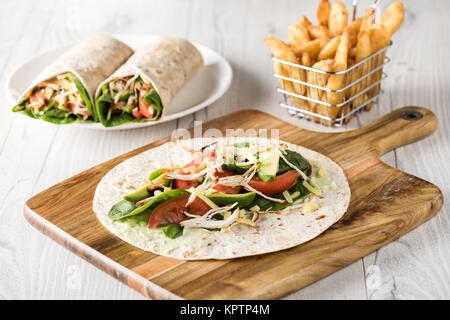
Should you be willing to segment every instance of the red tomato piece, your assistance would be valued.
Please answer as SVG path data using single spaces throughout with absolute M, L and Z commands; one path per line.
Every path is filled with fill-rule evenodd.
M 144 116 L 143 115 L 139 109 L 135 108 L 132 110 L 132 114 L 135 118 L 140 119 Z
M 299 175 L 297 171 L 293 170 L 285 173 L 279 176 L 276 176 L 272 182 L 265 182 L 257 178 L 253 178 L 248 184 L 253 188 L 259 191 L 268 196 L 276 195 L 285 191 L 292 187 L 296 181 Z
M 179 197 L 164 202 L 155 208 L 151 214 L 149 219 L 148 228 L 155 228 L 165 226 L 171 224 L 178 223 L 182 221 L 189 219 L 184 213 L 185 210 L 192 214 L 202 215 L 211 209 L 202 199 L 196 198 L 186 209 L 186 205 L 189 198 L 189 195 Z
M 150 90 L 148 89 L 141 89 L 139 93 L 139 109 L 140 111 L 145 117 L 150 119 L 153 118 L 153 117 L 155 113 L 155 109 L 152 105 L 147 103 L 144 101 L 144 97 L 147 93 Z
M 214 160 L 216 157 L 215 152 L 211 153 L 203 154 L 184 166 L 179 172 L 179 174 L 183 175 L 187 175 L 192 173 L 190 172 L 185 170 L 189 168 L 197 169 L 202 164 L 204 159 Z M 175 188 L 178 189 L 188 189 L 192 187 L 195 187 L 200 183 L 196 180 L 181 180 L 177 179 L 176 181 L 175 179 Z
M 192 187 L 195 187 L 200 183 L 196 180 L 182 180 L 176 179 L 174 185 L 176 190 L 177 189 L 188 189 Z
M 216 185 L 212 188 L 220 192 L 228 194 L 236 194 L 240 192 L 241 186 L 232 187 L 230 186 L 226 186 L 218 184 L 219 185 Z M 220 172 L 216 173 L 216 177 L 220 178 L 224 177 L 231 176 L 235 175 L 235 173 L 230 171 L 222 171 L 224 172 Z
M 46 101 L 46 97 L 45 96 L 41 91 L 42 90 L 35 90 L 32 94 L 29 99 L 29 102 L 32 104 L 44 103 Z

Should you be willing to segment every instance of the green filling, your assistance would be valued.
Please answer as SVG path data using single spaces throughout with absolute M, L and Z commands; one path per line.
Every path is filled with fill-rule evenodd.
M 160 97 L 156 90 L 153 88 L 151 88 L 148 93 L 144 96 L 143 101 L 147 103 L 152 105 L 155 109 L 156 113 L 154 117 L 148 120 L 157 120 L 159 119 L 162 112 L 163 107 L 162 104 Z
M 166 169 L 167 168 L 162 168 L 157 170 L 156 170 L 151 173 L 149 177 L 149 180 L 152 181 L 161 175 Z
M 183 227 L 178 224 L 171 224 L 164 227 L 158 228 L 159 229 L 169 238 L 173 239 L 178 237 L 182 235 L 183 231 Z
M 286 208 L 292 205 L 291 203 L 281 203 L 275 202 L 261 197 L 257 197 L 247 208 L 250 208 L 256 205 L 260 208 L 261 212 L 269 209 L 273 211 L 281 210 Z M 309 192 L 302 184 L 303 180 L 299 177 L 296 182 L 288 191 L 291 194 L 298 191 L 301 195 L 294 199 L 294 202 L 305 199 Z M 285 200 L 282 194 L 276 195 L 270 197 Z
M 294 151 L 289 150 L 285 150 L 285 152 L 283 155 L 288 161 L 289 162 L 297 168 L 306 173 L 308 166 L 306 160 L 298 153 Z M 280 157 L 278 167 L 277 175 L 280 175 L 288 171 L 293 170 L 284 160 L 284 159 Z
M 13 107 L 12 112 L 22 112 L 31 118 L 36 119 L 41 119 L 45 121 L 57 124 L 66 124 L 73 123 L 81 119 L 81 116 L 74 114 L 73 112 L 67 111 L 54 107 L 51 105 L 44 107 L 44 114 L 42 115 L 37 114 L 31 109 L 24 109 L 29 97 L 20 99 L 17 105 Z M 94 111 L 93 113 L 92 103 L 87 92 L 87 91 L 81 81 L 73 73 L 69 72 L 67 74 L 70 80 L 74 83 L 82 98 L 90 114 L 94 118 L 96 118 Z
M 152 104 L 155 109 L 155 116 L 151 119 L 146 118 L 144 117 L 140 119 L 135 118 L 131 113 L 126 112 L 122 112 L 118 114 L 112 114 L 108 120 L 108 113 L 111 105 L 114 101 L 109 92 L 109 85 L 108 83 L 102 86 L 102 92 L 101 96 L 97 99 L 96 103 L 96 107 L 98 118 L 102 124 L 106 127 L 110 127 L 117 126 L 127 123 L 132 122 L 139 122 L 159 120 L 163 109 L 161 100 L 159 95 L 155 89 L 151 88 L 148 93 L 144 96 L 143 100 L 147 103 Z M 126 101 L 131 93 L 127 90 L 120 96 L 119 100 Z M 144 82 L 139 77 L 136 81 L 142 83 Z M 139 99 L 135 99 L 136 102 Z M 130 112 L 133 110 L 129 110 Z
M 86 89 L 80 80 L 77 76 L 70 72 L 67 72 L 68 76 L 71 81 L 75 83 L 75 85 L 83 100 L 90 114 L 94 119 L 96 121 L 98 121 L 97 117 L 93 109 L 93 107 L 92 102 Z
M 160 204 L 166 201 L 186 195 L 191 194 L 185 190 L 179 189 L 175 189 L 173 190 L 169 190 L 152 199 L 152 200 L 141 206 L 137 207 L 135 202 L 127 200 L 122 200 L 115 204 L 108 213 L 108 217 L 113 220 L 117 220 L 125 218 L 130 216 L 137 215 L 144 212 L 150 213 Z

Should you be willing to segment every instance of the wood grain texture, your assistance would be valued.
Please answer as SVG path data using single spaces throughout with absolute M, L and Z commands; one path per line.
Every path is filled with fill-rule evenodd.
M 78 1 L 36 0 L 3 1 L 0 13 L 0 27 L 5 31 L 0 36 L 0 99 L 0 172 L 2 179 L 0 186 L 0 299 L 143 299 L 143 296 L 70 252 L 31 227 L 22 216 L 23 204 L 32 195 L 99 163 L 169 135 L 174 129 L 191 127 L 196 119 L 206 121 L 245 108 L 256 108 L 274 115 L 301 128 L 306 122 L 289 115 L 278 106 L 280 99 L 275 89 L 277 82 L 273 79 L 271 58 L 261 39 L 270 34 L 287 41 L 287 24 L 296 22 L 303 13 L 314 21 L 318 0 L 231 0 L 227 1 L 211 0 L 129 0 L 126 5 L 120 0 Z M 111 133 L 77 130 L 67 127 L 58 128 L 10 113 L 11 106 L 3 89 L 8 75 L 29 58 L 52 48 L 79 41 L 93 33 L 143 33 L 185 37 L 211 47 L 230 61 L 234 73 L 232 86 L 223 98 L 199 112 L 168 123 L 145 129 Z M 450 197 L 448 161 L 450 154 L 450 101 L 450 67 L 448 63 L 450 43 L 442 32 L 450 28 L 449 12 L 450 2 L 441 0 L 408 0 L 405 4 L 405 22 L 393 38 L 394 44 L 387 54 L 393 60 L 385 67 L 388 77 L 383 83 L 380 103 L 369 112 L 363 112 L 350 123 L 349 128 L 362 127 L 403 105 L 426 105 L 437 115 L 440 124 L 435 133 L 427 139 L 391 151 L 381 157 L 385 163 L 430 181 L 440 187 L 446 200 Z M 389 244 L 331 275 L 289 295 L 287 299 L 450 299 L 450 202 L 445 201 L 440 214 Z M 358 15 L 374 1 L 360 0 Z M 381 1 L 382 10 L 392 1 Z M 148 20 L 148 11 L 159 13 Z
M 115 237 L 101 225 L 91 207 L 97 184 L 106 173 L 119 163 L 146 150 L 156 147 L 169 141 L 168 137 L 115 158 L 81 173 L 42 192 L 27 201 L 24 213 L 28 221 L 35 227 L 72 251 L 150 298 L 164 299 L 175 298 L 200 299 L 267 299 L 280 298 L 309 284 L 355 261 L 412 229 L 438 212 L 442 205 L 442 196 L 440 190 L 430 183 L 390 167 L 379 159 L 380 155 L 404 144 L 411 143 L 429 135 L 436 129 L 437 119 L 429 110 L 417 107 L 406 107 L 397 110 L 370 125 L 357 130 L 338 134 L 331 134 L 311 132 L 286 123 L 265 113 L 254 110 L 244 110 L 207 122 L 203 127 L 203 132 L 212 128 L 220 129 L 224 135 L 227 129 L 278 129 L 281 139 L 304 146 L 327 155 L 343 167 L 348 179 L 352 193 L 349 209 L 341 220 L 320 236 L 302 245 L 275 253 L 222 261 L 184 261 L 162 257 L 137 249 Z

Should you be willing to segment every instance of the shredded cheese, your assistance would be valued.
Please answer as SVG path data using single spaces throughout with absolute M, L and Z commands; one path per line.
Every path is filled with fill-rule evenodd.
M 318 171 L 318 175 L 319 177 L 323 177 L 327 175 L 327 168 L 323 166 L 321 166 Z
M 323 198 L 323 196 L 321 192 L 313 187 L 305 180 L 304 179 L 303 183 L 302 183 L 305 188 L 312 193 L 320 198 Z
M 310 213 L 316 211 L 319 207 L 317 203 L 313 202 L 309 202 L 305 204 L 304 203 L 303 209 L 303 213 Z
M 287 190 L 282 193 L 288 203 L 293 203 L 293 200 L 291 196 Z

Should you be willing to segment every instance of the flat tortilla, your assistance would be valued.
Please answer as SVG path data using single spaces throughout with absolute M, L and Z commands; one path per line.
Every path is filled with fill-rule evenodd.
M 281 214 L 271 213 L 263 213 L 258 220 L 256 228 L 238 224 L 233 225 L 230 232 L 226 233 L 197 228 L 185 228 L 182 236 L 174 239 L 167 238 L 161 230 L 147 228 L 148 216 L 138 215 L 118 221 L 111 220 L 107 215 L 112 206 L 119 201 L 126 195 L 148 183 L 149 174 L 156 169 L 166 167 L 171 161 L 175 164 L 185 164 L 193 157 L 184 147 L 198 149 L 214 140 L 208 139 L 191 139 L 168 143 L 142 153 L 119 164 L 105 175 L 97 187 L 93 203 L 93 208 L 102 224 L 114 234 L 123 240 L 143 250 L 174 258 L 186 260 L 219 259 L 227 259 L 273 252 L 299 245 L 316 237 L 340 219 L 346 211 L 350 200 L 350 188 L 343 171 L 336 163 L 321 154 L 297 145 L 286 143 L 290 149 L 295 150 L 314 163 L 319 167 L 323 166 L 327 168 L 328 178 L 337 185 L 338 189 L 324 192 L 324 198 L 320 199 L 316 197 L 314 201 L 319 205 L 319 209 L 311 213 L 302 214 L 302 210 L 288 207 Z M 241 138 L 245 141 L 253 141 L 249 138 Z

